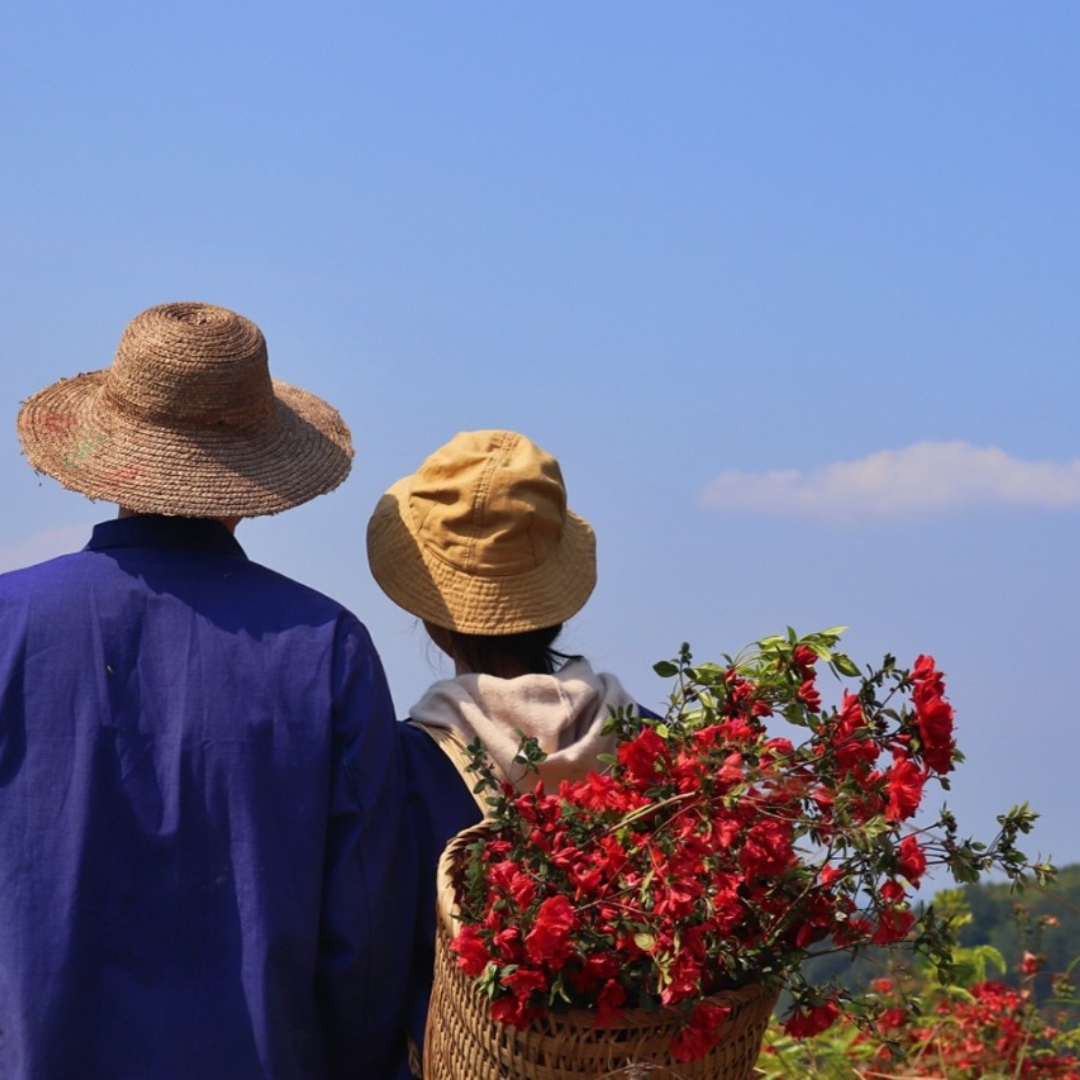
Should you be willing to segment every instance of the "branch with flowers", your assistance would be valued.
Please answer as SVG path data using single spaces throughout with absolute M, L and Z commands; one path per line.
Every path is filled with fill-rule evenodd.
M 985 843 L 962 837 L 955 817 L 945 808 L 930 825 L 917 818 L 929 785 L 949 788 L 949 775 L 961 760 L 942 674 L 928 655 L 901 669 L 891 655 L 862 672 L 838 647 L 841 629 L 769 637 L 718 663 L 695 664 L 688 646 L 655 670 L 674 684 L 663 718 L 624 711 L 610 717 L 617 748 L 602 770 L 552 791 L 499 782 L 476 744 L 472 765 L 490 808 L 487 835 L 473 844 L 452 872 L 461 925 L 452 945 L 459 965 L 487 993 L 494 1019 L 523 1028 L 545 1012 L 589 1008 L 601 1027 L 632 1008 L 667 1008 L 681 1017 L 669 1049 L 677 1062 L 704 1056 L 722 1035 L 727 1010 L 708 999 L 721 990 L 757 983 L 789 990 L 793 1003 L 783 1026 L 792 1037 L 813 1036 L 846 1011 L 872 1023 L 866 1002 L 854 1002 L 840 986 L 810 987 L 800 973 L 807 956 L 829 950 L 855 955 L 869 946 L 913 948 L 940 969 L 948 969 L 956 942 L 948 919 L 913 903 L 913 891 L 930 868 L 944 866 L 958 883 L 973 881 L 994 868 L 1020 887 L 1027 878 L 1050 879 L 1053 866 L 1029 860 L 1016 846 L 1037 817 L 1025 805 L 1000 815 L 998 836 Z M 818 677 L 827 669 L 839 680 L 839 702 L 826 709 Z M 535 743 L 525 742 L 517 760 L 526 771 L 543 758 Z

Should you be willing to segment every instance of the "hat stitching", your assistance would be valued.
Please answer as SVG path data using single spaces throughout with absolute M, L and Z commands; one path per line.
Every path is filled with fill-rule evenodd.
M 497 436 L 497 444 L 493 451 L 487 455 L 487 461 L 479 479 L 472 503 L 473 518 L 474 522 L 467 548 L 466 565 L 473 566 L 475 550 L 486 522 L 485 513 L 487 506 L 486 500 L 496 471 L 509 448 L 515 440 L 512 433 L 504 432 Z

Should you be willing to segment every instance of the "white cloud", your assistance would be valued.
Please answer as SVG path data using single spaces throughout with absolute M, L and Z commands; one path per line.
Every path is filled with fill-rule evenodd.
M 90 538 L 92 526 L 85 524 L 43 530 L 14 544 L 0 545 L 0 573 L 38 563 L 56 556 L 81 549 Z
M 1080 459 L 1064 462 L 1023 462 L 994 447 L 979 448 L 961 441 L 919 443 L 900 450 L 883 450 L 856 461 L 838 462 L 813 470 L 786 469 L 757 473 L 726 469 L 701 492 L 701 505 L 723 511 L 772 515 L 816 517 L 836 521 L 871 518 L 904 519 L 971 508 L 1001 506 L 1061 509 L 1080 506 Z

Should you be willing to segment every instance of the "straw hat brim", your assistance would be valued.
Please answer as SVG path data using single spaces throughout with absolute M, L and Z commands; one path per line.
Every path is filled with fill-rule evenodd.
M 395 603 L 412 614 L 435 625 L 464 633 L 488 636 L 526 632 L 562 624 L 582 608 L 596 585 L 596 551 L 594 531 L 585 520 L 568 510 L 558 547 L 541 563 L 525 573 L 484 577 L 458 569 L 418 543 L 408 513 L 411 476 L 394 484 L 380 500 L 368 524 L 367 545 L 370 569 L 378 584 Z
M 18 415 L 17 431 L 30 466 L 91 499 L 114 502 L 139 512 L 202 517 L 250 517 L 274 514 L 307 501 L 338 486 L 350 472 L 353 454 L 349 429 L 335 409 L 320 398 L 278 380 L 272 380 L 276 415 L 255 433 L 155 424 L 118 410 L 102 393 L 108 372 L 102 369 L 58 381 L 25 401 Z

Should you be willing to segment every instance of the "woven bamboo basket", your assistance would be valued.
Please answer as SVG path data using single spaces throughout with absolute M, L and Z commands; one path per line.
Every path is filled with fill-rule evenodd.
M 703 1059 L 688 1063 L 674 1063 L 669 1050 L 670 1039 L 680 1023 L 677 1013 L 667 1010 L 630 1010 L 615 1024 L 597 1029 L 592 1011 L 583 1010 L 547 1015 L 522 1031 L 491 1019 L 489 1002 L 473 981 L 461 971 L 449 946 L 456 926 L 449 868 L 483 825 L 454 837 L 444 854 L 439 869 L 435 979 L 425 1037 L 424 1076 L 426 1080 L 593 1080 L 603 1077 L 639 1077 L 643 1080 L 750 1080 L 777 994 L 757 984 L 716 994 L 708 1000 L 731 1009 L 717 1044 Z

